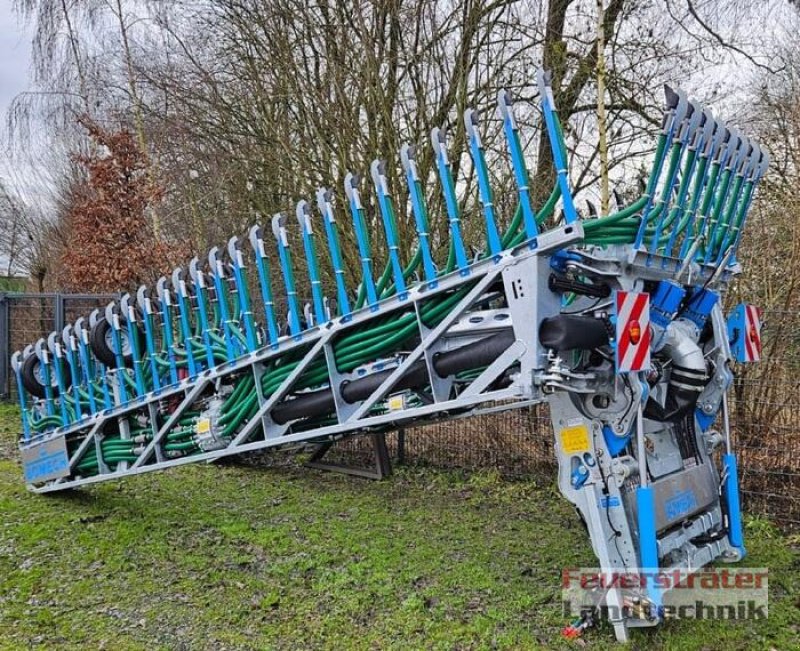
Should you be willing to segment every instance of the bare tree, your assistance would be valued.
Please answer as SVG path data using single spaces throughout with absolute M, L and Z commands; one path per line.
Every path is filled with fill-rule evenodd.
M 413 224 L 396 155 L 404 140 L 419 145 L 420 170 L 427 189 L 436 258 L 443 262 L 447 226 L 427 141 L 432 126 L 447 126 L 468 243 L 478 250 L 484 246 L 483 222 L 475 197 L 474 170 L 466 150 L 463 110 L 478 107 L 502 226 L 515 210 L 515 195 L 500 125 L 493 111 L 498 88 L 508 86 L 521 101 L 519 116 L 527 150 L 538 154 L 529 161 L 537 206 L 550 193 L 554 180 L 549 144 L 542 135 L 533 73 L 541 63 L 553 72 L 554 93 L 570 153 L 570 173 L 575 191 L 591 198 L 599 178 L 623 190 L 635 187 L 661 113 L 660 87 L 737 57 L 770 72 L 742 28 L 745 19 L 771 11 L 781 0 L 753 5 L 739 0 L 605 0 L 550 0 L 546 5 L 532 0 L 326 0 L 311 4 L 297 0 L 151 0 L 145 3 L 117 0 L 16 0 L 17 7 L 37 22 L 37 80 L 39 94 L 18 103 L 11 117 L 19 124 L 39 120 L 72 126 L 53 130 L 62 139 L 72 128 L 72 150 L 87 146 L 73 127 L 81 112 L 110 129 L 130 127 L 147 159 L 150 178 L 165 187 L 164 202 L 152 216 L 157 236 L 172 241 L 189 237 L 195 249 L 202 249 L 278 211 L 293 212 L 294 202 L 326 184 L 338 194 L 337 211 L 348 217 L 340 189 L 347 171 L 366 173 L 373 157 L 387 158 L 403 242 L 413 242 Z M 349 267 L 356 268 L 356 243 L 343 229 L 344 254 Z M 371 200 L 368 207 L 372 236 L 381 239 L 380 216 Z M 64 156 L 54 166 L 69 167 Z

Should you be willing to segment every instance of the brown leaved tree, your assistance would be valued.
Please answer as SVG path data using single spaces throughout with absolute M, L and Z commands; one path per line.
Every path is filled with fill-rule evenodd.
M 77 155 L 73 158 L 85 174 L 73 184 L 65 217 L 66 235 L 65 245 L 60 261 L 60 285 L 66 290 L 86 292 L 113 292 L 133 288 L 142 283 L 150 283 L 160 275 L 169 272 L 174 264 L 187 255 L 180 245 L 163 241 L 155 243 L 146 214 L 162 199 L 163 190 L 152 183 L 147 172 L 147 161 L 133 133 L 125 128 L 113 131 L 106 130 L 86 117 L 80 120 L 93 145 L 89 153 Z

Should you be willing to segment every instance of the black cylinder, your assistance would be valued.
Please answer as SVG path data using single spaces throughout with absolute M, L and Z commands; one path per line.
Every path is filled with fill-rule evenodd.
M 544 319 L 539 330 L 539 340 L 544 347 L 558 351 L 578 349 L 583 350 L 590 350 L 609 344 L 609 330 L 605 320 L 588 316 L 564 314 Z
M 500 332 L 454 350 L 440 353 L 434 357 L 433 364 L 436 373 L 442 377 L 447 377 L 456 373 L 489 365 L 515 341 L 513 330 L 509 328 Z M 317 391 L 305 393 L 277 405 L 271 412 L 272 419 L 280 425 L 293 420 L 320 416 L 335 412 L 335 406 L 332 389 L 325 389 Z M 341 389 L 343 399 L 350 404 L 366 399 L 393 373 L 395 369 L 387 369 L 344 383 Z M 424 360 L 418 360 L 411 365 L 390 390 L 395 391 L 424 386 L 429 382 L 427 370 Z

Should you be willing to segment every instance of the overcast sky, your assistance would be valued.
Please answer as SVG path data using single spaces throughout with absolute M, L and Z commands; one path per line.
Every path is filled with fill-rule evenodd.
M 28 87 L 30 65 L 31 31 L 30 27 L 21 25 L 11 8 L 11 0 L 0 0 L 0 118 L 4 123 L 6 113 L 14 97 Z M 0 274 L 6 273 L 6 262 L 0 254 Z
M 30 26 L 21 25 L 11 8 L 11 0 L 0 0 L 0 112 L 4 119 L 7 110 L 13 98 L 27 88 L 30 68 L 31 30 Z

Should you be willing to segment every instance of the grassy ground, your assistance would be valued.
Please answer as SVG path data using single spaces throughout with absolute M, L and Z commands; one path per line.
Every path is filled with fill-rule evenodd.
M 371 482 L 302 469 L 259 469 L 201 465 L 136 477 L 55 497 L 34 496 L 25 491 L 13 444 L 17 423 L 14 408 L 0 406 L 0 649 L 22 649 L 351 649 L 615 648 L 611 628 L 592 629 L 579 643 L 562 641 L 558 632 L 566 622 L 560 611 L 560 568 L 594 564 L 585 533 L 568 505 L 557 494 L 549 476 L 538 482 L 507 482 L 487 473 L 466 476 L 453 472 L 402 468 L 387 482 Z M 675 649 L 800 649 L 800 565 L 795 544 L 762 520 L 749 520 L 749 564 L 770 567 L 770 619 L 746 623 L 670 622 L 659 629 L 634 633 L 632 648 Z

